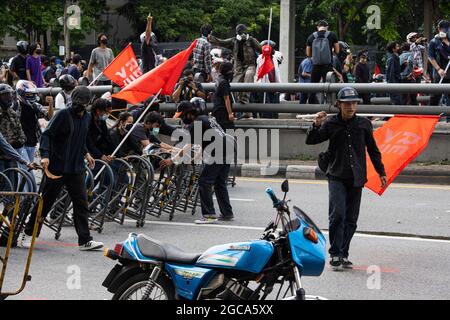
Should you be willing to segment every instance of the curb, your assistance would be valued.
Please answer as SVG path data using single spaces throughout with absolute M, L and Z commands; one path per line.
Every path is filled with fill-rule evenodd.
M 290 179 L 313 180 L 327 180 L 326 175 L 322 172 L 318 166 L 293 165 L 283 166 L 274 166 L 269 168 L 265 165 L 255 164 L 245 164 L 232 167 L 232 173 L 239 177 L 266 178 L 283 178 Z M 395 181 L 397 183 L 450 185 L 450 170 L 417 169 L 405 169 L 400 176 L 397 177 Z

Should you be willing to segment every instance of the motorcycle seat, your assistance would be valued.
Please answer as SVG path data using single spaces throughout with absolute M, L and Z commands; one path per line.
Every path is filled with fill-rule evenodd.
M 200 258 L 201 254 L 192 253 L 188 253 L 170 244 L 158 241 L 150 238 L 144 235 L 139 235 L 137 238 L 137 242 L 139 249 L 144 256 L 149 258 L 153 258 L 163 262 L 184 264 L 188 265 L 192 265 L 196 263 L 199 258 Z

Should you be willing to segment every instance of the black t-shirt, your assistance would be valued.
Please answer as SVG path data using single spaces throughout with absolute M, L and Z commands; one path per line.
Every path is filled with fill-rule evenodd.
M 139 143 L 144 140 L 148 140 L 153 144 L 159 144 L 162 142 L 150 131 L 145 129 L 143 124 L 138 124 L 133 131 L 130 136 L 135 142 L 139 142 Z
M 150 71 L 156 67 L 156 37 L 152 35 L 152 39 L 149 45 L 148 43 L 148 46 L 146 41 L 144 41 L 141 47 L 141 55 L 143 66 L 143 72 L 146 73 Z
M 331 57 L 333 54 L 333 49 L 335 44 L 338 43 L 338 39 L 337 35 L 333 32 L 330 32 L 330 33 L 327 38 L 328 39 L 331 53 Z M 307 45 L 308 47 L 312 47 L 314 39 L 315 39 L 314 34 L 315 33 L 311 34 L 307 40 Z M 324 34 L 328 31 L 322 30 L 324 31 L 318 31 L 318 37 L 321 38 L 322 38 L 326 35 Z
M 27 58 L 22 56 L 19 54 L 13 59 L 10 68 L 10 70 L 16 73 L 18 76 L 20 80 L 27 80 L 26 71 L 26 60 Z
M 214 99 L 214 111 L 216 111 L 221 108 L 226 108 L 225 102 L 224 98 L 231 95 L 231 87 L 229 81 L 220 76 L 216 84 L 216 89 Z

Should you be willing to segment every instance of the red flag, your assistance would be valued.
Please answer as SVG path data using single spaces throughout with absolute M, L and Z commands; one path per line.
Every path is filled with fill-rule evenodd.
M 426 148 L 436 125 L 439 120 L 440 116 L 408 116 L 398 115 L 391 119 L 382 127 L 373 134 L 382 154 L 382 158 L 385 168 L 388 181 L 386 188 L 382 189 L 380 179 L 369 157 L 367 158 L 368 180 L 366 187 L 381 196 L 385 192 L 387 188 L 402 171 L 406 167 Z
M 378 64 L 376 64 L 375 69 L 374 76 L 376 76 L 380 74 L 381 74 L 381 72 L 380 68 Z
M 151 96 L 158 93 L 162 88 L 161 95 L 172 95 L 175 87 L 186 64 L 188 59 L 196 45 L 198 41 L 194 41 L 189 48 L 179 53 L 159 66 L 137 79 L 127 86 L 120 92 L 113 95 L 114 98 L 125 100 L 132 104 L 136 104 L 146 100 Z
M 272 58 L 271 54 L 273 49 L 270 45 L 266 45 L 262 47 L 262 51 L 263 63 L 260 67 L 258 73 L 258 80 L 259 80 L 272 71 L 275 67 Z
M 109 79 L 118 85 L 122 88 L 129 84 L 141 76 L 142 76 L 142 72 L 137 61 L 135 54 L 132 47 L 130 43 L 108 66 L 103 72 Z

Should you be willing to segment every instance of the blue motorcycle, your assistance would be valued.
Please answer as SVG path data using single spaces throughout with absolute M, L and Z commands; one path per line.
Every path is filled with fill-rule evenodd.
M 202 254 L 193 254 L 187 253 L 171 245 L 149 238 L 144 235 L 130 234 L 128 239 L 116 245 L 115 250 L 105 250 L 105 256 L 119 262 L 111 271 L 103 283 L 109 292 L 114 294 L 113 300 L 242 300 L 247 301 L 273 299 L 291 300 L 324 299 L 320 297 L 306 296 L 301 280 L 303 276 L 320 276 L 324 269 L 326 257 L 326 239 L 318 227 L 301 209 L 294 207 L 295 218 L 291 214 L 286 197 L 290 187 L 287 179 L 281 187 L 285 195 L 283 200 L 279 200 L 271 188 L 266 190 L 277 212 L 276 218 L 266 229 L 261 240 L 227 244 L 213 247 Z

